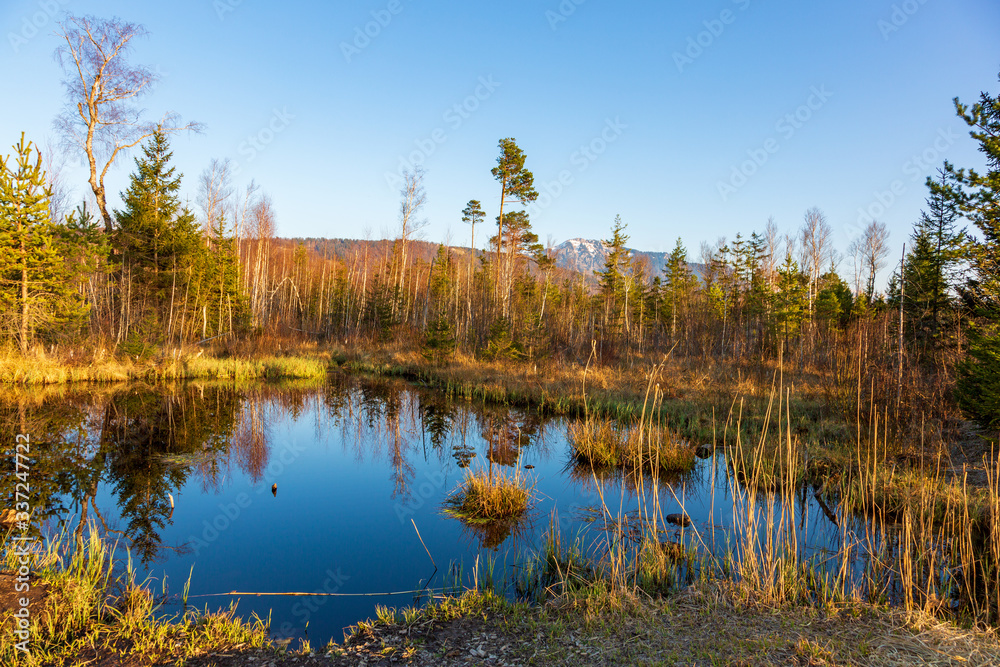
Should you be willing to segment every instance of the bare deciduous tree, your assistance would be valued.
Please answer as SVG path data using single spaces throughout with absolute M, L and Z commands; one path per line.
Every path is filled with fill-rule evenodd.
M 773 289 L 777 272 L 778 258 L 780 254 L 781 238 L 779 230 L 773 216 L 769 217 L 764 233 L 766 254 L 763 260 L 763 269 L 768 287 Z
M 147 66 L 129 64 L 127 58 L 134 39 L 149 34 L 144 27 L 115 18 L 110 19 L 69 15 L 59 26 L 59 34 L 66 43 L 56 49 L 56 58 L 66 73 L 67 106 L 54 122 L 67 147 L 74 147 L 84 152 L 89 168 L 89 183 L 94 194 L 107 231 L 112 231 L 113 223 L 106 201 L 105 177 L 120 153 L 134 147 L 153 134 L 158 127 L 166 133 L 201 129 L 197 123 L 180 124 L 177 116 L 169 112 L 156 123 L 142 122 L 143 110 L 136 105 L 137 99 L 148 92 L 159 76 Z
M 832 242 L 832 230 L 820 208 L 814 207 L 806 210 L 803 226 L 800 230 L 802 267 L 809 277 L 808 301 L 810 314 L 813 310 L 820 276 L 823 267 L 833 251 Z
M 415 237 L 420 230 L 428 224 L 426 219 L 421 220 L 416 217 L 426 202 L 426 192 L 423 183 L 425 172 L 421 167 L 417 167 L 412 171 L 405 171 L 403 175 L 403 186 L 400 191 L 401 199 L 399 213 L 399 238 L 400 251 L 398 265 L 393 269 L 398 274 L 393 278 L 400 294 L 406 294 L 405 283 L 407 252 L 410 241 Z
M 855 258 L 855 266 L 858 277 L 857 282 L 860 282 L 860 276 L 866 277 L 866 284 L 864 293 L 869 303 L 874 299 L 875 287 L 875 282 L 878 271 L 886 266 L 886 259 L 889 253 L 888 241 L 889 237 L 889 232 L 885 224 L 874 220 L 867 225 L 861 236 L 856 238 L 852 243 L 848 252 Z
M 220 218 L 227 217 L 229 201 L 234 192 L 231 163 L 229 159 L 212 159 L 208 167 L 202 172 L 199 182 L 199 189 L 197 202 L 203 213 L 203 229 L 207 238 L 211 238 L 219 226 Z

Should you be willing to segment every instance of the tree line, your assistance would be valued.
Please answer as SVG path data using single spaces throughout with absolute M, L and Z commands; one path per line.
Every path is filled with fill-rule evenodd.
M 582 275 L 557 268 L 553 249 L 541 245 L 526 209 L 538 196 L 526 156 L 513 137 L 501 139 L 493 175 L 502 196 L 483 251 L 476 249 L 476 227 L 488 222 L 480 200 L 473 198 L 457 216 L 471 227 L 469 248 L 441 246 L 429 260 L 414 252 L 427 196 L 421 170 L 404 173 L 396 238 L 385 244 L 357 244 L 350 254 L 333 255 L 275 239 L 275 206 L 255 185 L 237 189 L 229 162 L 214 160 L 200 176 L 196 212 L 180 200 L 182 177 L 171 164 L 170 136 L 200 129 L 171 115 L 145 124 L 133 105 L 155 80 L 154 72 L 127 62 L 128 46 L 144 29 L 121 21 L 71 17 L 62 24 L 60 58 L 67 72 L 67 110 L 57 121 L 65 140 L 85 156 L 97 212 L 84 205 L 64 212 L 57 174 L 46 174 L 40 152 L 23 138 L 0 164 L 1 327 L 23 353 L 38 344 L 77 344 L 85 340 L 134 357 L 158 355 L 212 339 L 249 340 L 277 333 L 368 344 L 396 342 L 421 349 L 430 360 L 443 361 L 458 351 L 490 359 L 584 358 L 594 350 L 604 364 L 654 352 L 735 361 L 769 359 L 830 371 L 842 386 L 863 385 L 875 396 L 895 396 L 897 409 L 919 410 L 924 382 L 931 382 L 945 401 L 953 386 L 964 409 L 987 424 L 1000 424 L 1000 99 L 984 92 L 974 105 L 954 104 L 988 162 L 984 173 L 946 163 L 928 182 L 927 202 L 883 295 L 876 290 L 876 276 L 890 261 L 887 227 L 873 220 L 848 247 L 854 274 L 843 278 L 830 224 L 820 209 L 809 209 L 795 234 L 782 234 L 772 219 L 760 230 L 699 248 L 704 270 L 695 275 L 684 241 L 678 238 L 663 271 L 654 275 L 642 260 L 629 255 L 627 223 L 616 217 L 605 244 L 608 255 L 593 290 Z M 103 178 L 115 157 L 139 146 L 121 210 L 109 211 Z

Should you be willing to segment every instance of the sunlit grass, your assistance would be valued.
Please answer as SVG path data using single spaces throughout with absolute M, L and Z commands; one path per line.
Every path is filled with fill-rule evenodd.
M 577 459 L 596 468 L 621 467 L 648 472 L 655 471 L 667 473 L 685 472 L 693 470 L 696 460 L 693 448 L 668 429 L 637 425 L 630 427 L 623 427 L 610 420 L 595 419 L 571 423 L 568 427 L 568 438 Z
M 510 478 L 499 472 L 491 475 L 488 471 L 468 472 L 459 490 L 446 501 L 446 512 L 467 522 L 482 524 L 500 521 L 510 521 L 519 519 L 528 509 L 531 493 L 524 479 L 519 472 Z
M 254 379 L 321 379 L 327 375 L 330 360 L 323 355 L 297 356 L 263 356 L 256 358 L 221 357 L 207 356 L 199 353 L 171 356 L 155 361 L 130 360 L 97 355 L 90 359 L 76 358 L 52 359 L 39 352 L 25 356 L 9 351 L 0 356 L 0 384 L 31 385 L 46 385 L 82 382 L 102 383 L 123 382 L 133 380 L 153 381 L 166 380 L 203 379 L 247 380 Z
M 94 526 L 80 539 L 65 533 L 49 541 L 34 557 L 32 585 L 48 590 L 43 605 L 33 605 L 29 642 L 32 654 L 28 658 L 15 649 L 16 636 L 12 633 L 13 611 L 5 612 L 0 619 L 0 664 L 48 665 L 57 664 L 85 664 L 94 657 L 116 655 L 126 659 L 130 656 L 147 664 L 179 660 L 212 652 L 221 652 L 234 647 L 259 648 L 269 645 L 267 623 L 258 619 L 247 622 L 237 619 L 233 608 L 215 613 L 189 611 L 168 620 L 158 617 L 159 607 L 148 587 L 136 582 L 131 566 L 115 575 L 115 549 L 102 540 Z M 16 568 L 18 555 L 8 547 L 3 556 L 6 569 Z

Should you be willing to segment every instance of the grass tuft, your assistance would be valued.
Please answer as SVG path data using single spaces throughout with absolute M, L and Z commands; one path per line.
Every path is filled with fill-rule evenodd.
M 446 501 L 446 512 L 468 523 L 475 524 L 487 524 L 499 521 L 516 521 L 527 511 L 531 493 L 519 471 L 511 479 L 501 473 L 490 474 L 486 471 L 468 473 L 462 487 Z

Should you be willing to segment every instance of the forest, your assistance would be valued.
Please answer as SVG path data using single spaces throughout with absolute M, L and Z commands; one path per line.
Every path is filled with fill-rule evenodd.
M 66 141 L 87 159 L 92 204 L 72 205 L 61 168 L 22 135 L 0 166 L 2 322 L 9 355 L 48 355 L 72 364 L 97 354 L 139 362 L 175 357 L 211 342 L 224 355 L 254 354 L 303 341 L 335 341 L 354 350 L 390 346 L 417 351 L 437 365 L 460 353 L 474 359 L 538 362 L 585 361 L 593 348 L 598 365 L 627 364 L 669 353 L 675 358 L 722 364 L 781 358 L 787 368 L 811 368 L 870 396 L 891 397 L 896 420 L 919 420 L 921 412 L 949 415 L 956 405 L 986 426 L 1000 425 L 1000 219 L 1000 97 L 984 92 L 974 104 L 954 103 L 986 161 L 986 172 L 944 163 L 927 183 L 926 204 L 898 260 L 885 225 L 874 219 L 858 231 L 844 254 L 835 246 L 833 225 L 818 207 L 806 211 L 799 229 L 783 232 L 773 220 L 702 247 L 696 259 L 679 237 L 664 270 L 656 275 L 628 252 L 627 220 L 609 221 L 606 262 L 595 279 L 557 267 L 553 250 L 542 245 L 526 210 L 538 197 L 526 155 L 513 138 L 501 139 L 493 172 L 501 197 L 498 211 L 488 213 L 475 198 L 456 216 L 469 226 L 469 247 L 439 245 L 432 254 L 421 240 L 422 210 L 428 197 L 420 167 L 402 174 L 397 231 L 389 241 L 358 241 L 333 248 L 278 238 L 276 205 L 255 182 L 238 188 L 230 160 L 213 160 L 196 180 L 193 208 L 181 174 L 172 165 L 171 136 L 200 129 L 169 115 L 154 123 L 137 120 L 135 103 L 155 80 L 155 73 L 127 61 L 127 47 L 142 27 L 115 21 L 75 18 L 64 25 L 58 56 L 68 76 L 68 109 L 56 122 Z M 133 148 L 138 149 L 119 211 L 108 209 L 104 175 Z M 880 270 L 895 266 L 885 291 L 877 289 Z M 488 237 L 485 250 L 476 249 L 477 229 Z M 694 258 L 707 267 L 697 276 L 689 267 Z

